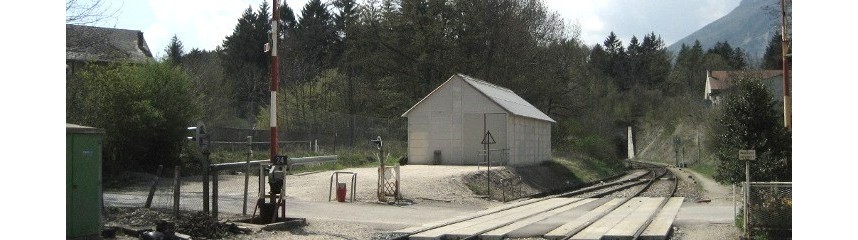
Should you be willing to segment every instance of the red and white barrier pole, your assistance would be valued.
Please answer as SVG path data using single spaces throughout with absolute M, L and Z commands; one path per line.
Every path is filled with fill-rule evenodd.
M 272 33 L 271 40 L 271 63 L 270 72 L 271 76 L 270 91 L 270 160 L 273 164 L 278 151 L 277 117 L 277 112 L 276 101 L 278 88 L 279 78 L 277 49 L 278 41 L 278 26 L 279 18 L 278 9 L 279 5 L 277 0 L 273 0 L 273 19 L 271 22 Z

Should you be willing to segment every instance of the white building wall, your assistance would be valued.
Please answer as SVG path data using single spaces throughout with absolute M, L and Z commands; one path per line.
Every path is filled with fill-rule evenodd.
M 510 147 L 510 159 L 509 164 L 517 166 L 526 165 L 535 165 L 551 159 L 551 129 L 550 131 L 551 124 L 548 122 L 517 116 L 513 116 L 511 121 L 510 132 L 511 138 L 513 143 Z
M 416 164 L 433 164 L 434 151 L 441 150 L 442 160 L 441 164 L 450 165 L 462 164 L 464 151 L 463 137 L 464 128 L 463 123 L 463 114 L 468 113 L 501 113 L 506 112 L 496 104 L 465 82 L 457 77 L 453 77 L 451 81 L 444 85 L 429 96 L 407 114 L 408 122 L 408 151 L 409 163 Z
M 463 164 L 465 153 L 464 132 L 471 132 L 475 129 L 482 131 L 482 120 L 477 123 L 472 123 L 480 126 L 465 126 L 464 115 L 481 115 L 485 113 L 506 113 L 506 134 L 496 134 L 506 136 L 506 147 L 510 149 L 509 154 L 508 164 L 517 166 L 538 164 L 551 158 L 551 123 L 544 121 L 512 115 L 455 75 L 451 80 L 426 98 L 406 115 L 408 119 L 408 152 L 409 162 L 413 164 L 433 164 L 434 151 L 440 150 L 442 155 L 442 164 L 449 165 L 456 165 Z M 472 136 L 468 136 L 469 141 L 474 141 Z

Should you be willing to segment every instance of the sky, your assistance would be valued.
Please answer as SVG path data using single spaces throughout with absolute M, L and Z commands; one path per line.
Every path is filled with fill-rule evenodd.
M 728 13 L 738 5 L 741 0 L 662 0 L 656 1 L 634 0 L 546 0 L 545 4 L 551 10 L 560 14 L 567 24 L 576 24 L 580 26 L 581 40 L 590 46 L 603 41 L 612 30 L 626 44 L 632 36 L 642 37 L 652 32 L 662 37 L 666 46 L 675 42 Z M 162 0 L 114 0 L 106 1 L 109 9 L 118 10 L 116 18 L 101 22 L 97 26 L 110 27 L 143 31 L 149 47 L 157 57 L 164 54 L 164 49 L 174 34 L 181 40 L 186 50 L 196 48 L 210 50 L 221 44 L 224 38 L 231 33 L 238 19 L 245 9 L 250 6 L 256 11 L 262 0 L 223 0 L 211 1 L 189 0 L 184 1 Z M 307 0 L 285 0 L 289 6 L 298 13 Z

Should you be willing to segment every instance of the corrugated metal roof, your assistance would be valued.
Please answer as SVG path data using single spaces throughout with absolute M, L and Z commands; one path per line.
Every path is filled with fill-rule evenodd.
M 400 116 L 405 117 L 408 113 L 419 105 L 446 84 L 454 77 L 458 77 L 476 89 L 492 101 L 511 114 L 520 116 L 530 118 L 556 123 L 557 122 L 532 105 L 509 89 L 492 84 L 482 80 L 478 79 L 459 73 L 450 78 L 450 79 L 434 90 L 407 111 Z
M 512 114 L 515 115 L 556 123 L 557 122 L 509 89 L 498 86 L 479 79 L 474 78 L 463 74 L 456 74 L 468 83 L 484 94 L 490 99 Z

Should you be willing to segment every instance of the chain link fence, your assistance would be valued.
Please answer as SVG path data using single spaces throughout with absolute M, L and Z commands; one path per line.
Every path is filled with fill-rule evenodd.
M 747 203 L 748 217 L 747 221 L 750 234 L 754 238 L 777 239 L 791 239 L 792 209 L 792 187 L 791 182 L 750 182 L 748 190 Z
M 734 189 L 734 213 L 736 214 L 737 222 L 741 228 L 747 228 L 750 239 L 791 239 L 792 187 L 790 182 L 751 182 L 749 187 L 743 182 Z
M 333 153 L 339 149 L 348 148 L 370 149 L 374 147 L 367 140 L 374 139 L 378 136 L 382 136 L 385 141 L 407 141 L 407 118 L 379 118 L 338 113 L 323 112 L 314 114 L 306 118 L 291 119 L 284 122 L 278 130 L 279 146 L 283 152 L 324 152 Z M 270 128 L 258 129 L 239 126 L 207 126 L 211 141 L 212 152 L 223 151 L 247 151 L 249 145 L 254 152 L 267 152 L 269 148 Z

